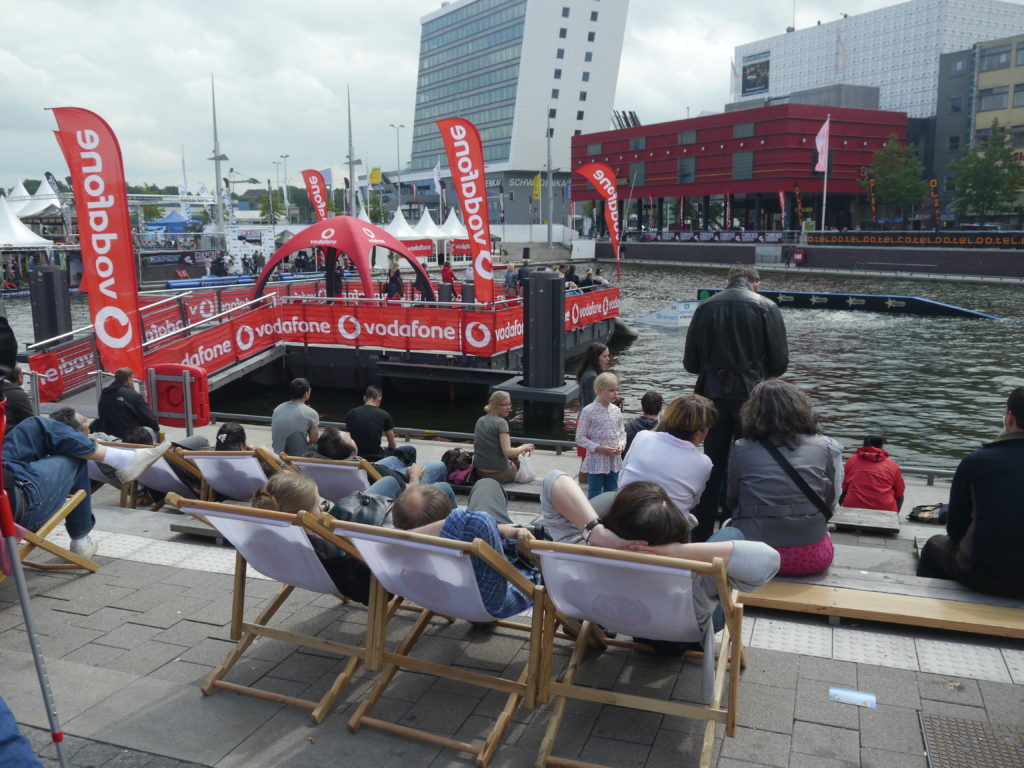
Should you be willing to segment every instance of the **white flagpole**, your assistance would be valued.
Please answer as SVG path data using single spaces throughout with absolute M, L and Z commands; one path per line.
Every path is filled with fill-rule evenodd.
M 825 231 L 825 219 L 827 203 L 827 189 L 830 143 L 830 114 L 828 114 L 826 123 L 829 125 L 829 133 L 826 144 L 825 153 L 823 188 L 823 197 L 821 221 L 821 231 Z

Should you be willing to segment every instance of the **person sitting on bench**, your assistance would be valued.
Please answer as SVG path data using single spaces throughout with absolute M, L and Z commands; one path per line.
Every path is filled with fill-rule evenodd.
M 1004 432 L 965 457 L 957 467 L 951 486 L 945 535 L 931 536 L 922 550 L 917 570 L 918 576 L 956 580 L 977 591 L 1008 597 L 1024 598 L 1024 581 L 1021 577 L 1020 559 L 1024 546 L 1024 515 L 1021 510 L 1020 491 L 1020 474 L 1024 464 L 1024 385 L 1010 392 L 1003 420 Z
M 904 499 L 905 485 L 901 471 L 896 463 L 883 448 L 885 441 L 881 435 L 869 435 L 864 438 L 862 446 L 846 461 L 840 503 L 849 507 L 899 512 Z

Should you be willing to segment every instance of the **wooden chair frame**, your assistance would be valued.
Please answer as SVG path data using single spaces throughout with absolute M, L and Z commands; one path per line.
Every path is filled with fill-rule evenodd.
M 707 720 L 699 765 L 704 768 L 710 765 L 714 747 L 715 726 L 719 723 L 725 724 L 727 737 L 734 737 L 739 703 L 739 671 L 747 665 L 742 640 L 743 605 L 738 602 L 738 591 L 729 588 L 724 561 L 717 557 L 710 563 L 646 554 L 545 541 L 532 540 L 527 543 L 531 553 L 553 551 L 622 562 L 653 565 L 686 571 L 693 575 L 710 575 L 715 581 L 725 616 L 725 625 L 722 636 L 722 652 L 718 654 L 711 700 L 707 706 L 664 700 L 579 686 L 576 679 L 588 642 L 629 647 L 645 647 L 640 644 L 610 640 L 591 620 L 584 621 L 571 656 L 560 681 L 554 678 L 551 666 L 557 610 L 547 589 L 542 593 L 545 604 L 541 644 L 542 665 L 538 677 L 538 701 L 546 704 L 552 694 L 557 698 L 539 753 L 537 764 L 600 768 L 600 764 L 562 758 L 551 755 L 569 698 L 681 717 Z M 728 685 L 729 707 L 721 706 L 728 666 L 732 669 Z M 687 655 L 704 656 L 700 652 Z
M 388 606 L 388 598 L 376 580 L 371 578 L 367 637 L 360 646 L 334 641 L 270 627 L 269 623 L 296 587 L 281 581 L 282 587 L 252 622 L 244 620 L 248 562 L 240 552 L 236 552 L 230 631 L 230 639 L 236 643 L 223 662 L 212 671 L 200 688 L 206 696 L 220 689 L 308 709 L 314 722 L 319 724 L 328 715 L 339 697 L 350 683 L 362 662 L 372 672 L 380 669 L 380 657 L 371 655 L 378 649 L 370 641 L 385 631 L 388 618 L 394 611 Z M 229 682 L 224 679 L 254 641 L 262 637 L 337 654 L 350 659 L 330 687 L 318 701 L 308 700 Z M 298 515 L 206 501 L 186 499 L 169 492 L 167 502 L 209 524 L 208 518 L 188 510 L 210 510 L 300 525 Z M 348 555 L 359 558 L 358 552 L 350 543 L 339 539 L 337 543 Z M 348 598 L 335 592 L 340 601 L 348 602 Z
M 383 477 L 374 465 L 365 459 L 349 460 L 337 460 L 309 457 L 301 457 L 281 454 L 280 458 L 287 465 L 302 471 L 302 464 L 313 464 L 326 467 L 348 467 L 362 470 L 366 475 L 369 485 Z M 334 502 L 339 499 L 329 497 L 324 492 L 320 494 Z
M 180 456 L 186 461 L 190 462 L 192 467 L 197 471 L 202 479 L 199 500 L 215 502 L 215 493 L 197 465 L 192 461 L 193 457 L 209 456 L 214 457 L 250 456 L 260 459 L 272 469 L 271 475 L 281 470 L 280 458 L 272 450 L 264 446 L 258 446 L 250 451 L 222 451 L 210 450 L 184 451 Z
M 82 569 L 95 573 L 99 568 L 98 564 L 52 542 L 47 540 L 47 536 L 59 525 L 63 523 L 68 515 L 86 498 L 86 491 L 78 490 L 68 498 L 62 506 L 35 532 L 19 526 L 19 531 L 23 540 L 18 552 L 18 557 L 24 565 L 39 570 L 49 571 Z M 64 563 L 42 563 L 27 559 L 35 549 L 41 549 L 62 559 Z M 7 577 L 0 573 L 0 581 Z
M 384 665 L 368 694 L 357 708 L 348 723 L 349 731 L 356 732 L 365 725 L 474 755 L 477 766 L 486 766 L 496 751 L 520 702 L 530 709 L 536 706 L 538 673 L 542 664 L 539 640 L 543 622 L 542 599 L 544 588 L 533 584 L 507 562 L 503 556 L 479 539 L 469 543 L 409 532 L 338 521 L 323 515 L 319 517 L 300 512 L 300 519 L 311 531 L 339 545 L 347 532 L 361 532 L 393 540 L 425 544 L 480 558 L 535 601 L 531 625 L 508 621 L 496 623 L 531 633 L 527 665 L 516 680 L 453 667 L 413 657 L 411 653 L 433 617 L 439 615 L 426 608 L 393 651 L 386 650 L 384 631 L 375 632 L 371 642 L 378 644 L 377 652 Z M 477 745 L 372 717 L 370 714 L 400 668 L 478 686 L 508 694 L 505 706 L 482 744 Z M 394 601 L 404 601 L 403 597 L 397 594 Z

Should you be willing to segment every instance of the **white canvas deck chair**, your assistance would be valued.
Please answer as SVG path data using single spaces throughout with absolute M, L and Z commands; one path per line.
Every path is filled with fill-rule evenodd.
M 529 550 L 539 559 L 544 577 L 545 616 L 538 698 L 544 704 L 553 693 L 557 699 L 541 748 L 538 765 L 595 766 L 593 764 L 551 756 L 568 697 L 577 699 L 707 721 L 699 765 L 707 767 L 712 757 L 716 723 L 725 723 L 727 736 L 734 737 L 739 700 L 739 671 L 745 663 L 741 637 L 742 605 L 737 604 L 735 591 L 729 589 L 723 560 L 716 558 L 712 564 L 666 557 L 542 541 L 530 541 Z M 681 642 L 704 641 L 713 645 L 711 633 L 702 638 L 693 609 L 692 582 L 697 575 L 710 575 L 715 580 L 726 620 L 717 666 L 713 666 L 713 653 L 704 654 L 705 688 L 710 688 L 708 705 L 671 701 L 586 687 L 575 682 L 589 636 L 609 645 L 638 645 L 607 640 L 602 630 L 657 640 Z M 584 621 L 561 682 L 552 679 L 551 660 L 555 629 L 554 609 Z M 728 707 L 721 705 L 726 673 L 730 667 Z
M 95 461 L 88 461 L 88 472 L 90 479 L 95 482 L 108 484 L 120 489 L 120 506 L 135 509 L 138 505 L 140 487 L 145 487 L 159 494 L 175 493 L 185 498 L 197 498 L 197 494 L 190 485 L 183 481 L 174 468 L 195 479 L 196 484 L 201 484 L 202 477 L 197 467 L 172 449 L 162 456 L 135 481 L 123 485 L 105 474 Z M 120 448 L 143 449 L 152 447 L 147 445 L 98 441 L 98 444 Z
M 540 665 L 538 640 L 541 627 L 541 611 L 535 611 L 530 626 L 505 621 L 503 625 L 531 631 L 531 639 L 527 666 L 515 680 L 428 661 L 411 655 L 416 643 L 435 615 L 478 623 L 495 621 L 482 602 L 472 566 L 471 554 L 481 558 L 537 602 L 544 589 L 531 583 L 508 563 L 503 556 L 478 539 L 471 543 L 333 520 L 328 531 L 316 517 L 302 512 L 303 523 L 323 535 L 331 533 L 347 537 L 356 547 L 383 589 L 425 609 L 393 652 L 383 649 L 381 656 L 384 666 L 374 684 L 349 721 L 348 728 L 356 733 L 363 724 L 475 755 L 477 766 L 486 766 L 497 748 L 519 703 L 533 709 L 536 697 L 536 673 Z M 370 714 L 400 668 L 503 692 L 509 695 L 504 708 L 482 745 L 475 745 L 430 732 L 374 718 Z M 382 633 L 376 639 L 383 643 Z
M 267 481 L 268 476 L 265 465 L 275 469 L 278 465 L 275 456 L 265 448 L 259 447 L 251 451 L 186 451 L 181 455 L 196 466 L 202 476 L 202 483 L 200 496 L 201 500 L 214 501 L 218 495 L 228 500 L 248 502 L 255 491 Z
M 296 633 L 268 625 L 296 587 L 318 593 L 342 597 L 315 552 L 306 531 L 299 523 L 296 515 L 233 505 L 185 499 L 169 493 L 168 503 L 213 525 L 236 549 L 236 558 L 230 636 L 236 643 L 223 662 L 211 673 L 202 686 L 203 693 L 209 695 L 218 688 L 309 709 L 315 722 L 320 723 L 327 715 L 356 672 L 361 661 L 367 658 L 366 642 L 359 646 Z M 233 683 L 224 679 L 254 641 L 262 637 L 334 653 L 349 660 L 325 694 L 316 702 Z M 281 583 L 283 587 L 252 622 L 244 621 L 247 566 L 251 564 L 259 572 Z M 375 626 L 381 609 L 386 611 L 386 597 L 375 582 L 371 580 L 368 626 Z M 348 554 L 358 557 L 358 553 L 349 545 Z M 372 672 L 379 668 L 379 661 L 375 666 L 367 663 Z
M 16 526 L 18 537 L 22 540 L 17 555 L 24 565 L 41 570 L 65 570 L 82 569 L 95 573 L 99 568 L 98 564 L 52 542 L 47 540 L 47 536 L 59 525 L 63 524 L 68 514 L 78 506 L 86 497 L 85 490 L 78 490 L 68 498 L 62 506 L 36 531 L 31 531 L 19 525 Z M 56 563 L 49 562 L 43 563 L 27 559 L 36 548 L 50 553 L 65 561 Z M 9 565 L 5 546 L 3 556 L 0 560 L 0 582 L 9 574 Z
M 282 454 L 282 460 L 315 479 L 320 494 L 323 498 L 335 501 L 342 499 L 354 492 L 367 490 L 374 481 L 380 479 L 381 475 L 373 465 L 364 460 L 335 460 L 315 458 L 306 458 Z

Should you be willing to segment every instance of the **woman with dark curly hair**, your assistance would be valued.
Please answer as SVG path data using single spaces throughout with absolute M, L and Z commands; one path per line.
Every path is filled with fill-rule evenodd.
M 827 517 L 835 502 L 835 468 L 827 440 L 819 434 L 810 400 L 794 386 L 776 378 L 758 384 L 739 412 L 743 437 L 733 445 L 729 460 L 725 508 L 732 516 L 731 525 L 737 528 L 750 540 L 763 541 L 777 550 L 781 558 L 780 575 L 809 575 L 823 572 L 832 562 L 834 551 L 827 529 Z M 806 485 L 806 492 L 784 467 L 789 465 Z

